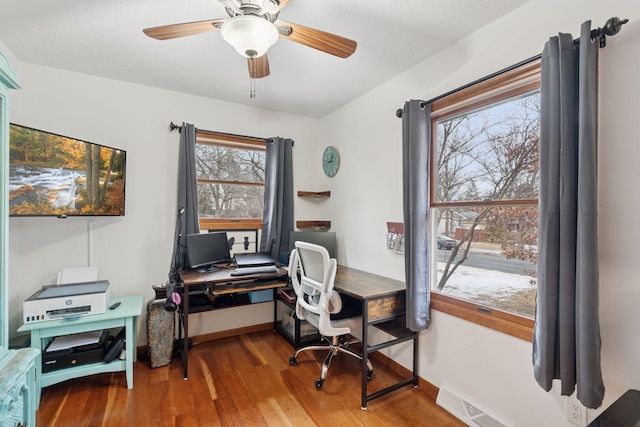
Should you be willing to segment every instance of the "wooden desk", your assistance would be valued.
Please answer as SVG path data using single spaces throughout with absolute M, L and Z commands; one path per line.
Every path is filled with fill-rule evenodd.
M 274 289 L 274 297 L 276 288 L 287 286 L 287 271 L 281 267 L 276 273 L 261 274 L 242 276 L 230 276 L 235 271 L 235 267 L 230 267 L 211 272 L 200 273 L 195 270 L 187 270 L 181 271 L 180 275 L 182 282 L 182 298 L 179 307 L 179 334 L 178 339 L 182 341 L 182 346 L 180 350 L 184 379 L 188 379 L 188 355 L 189 339 L 188 316 L 191 312 L 189 306 L 189 287 L 194 286 L 205 286 L 209 295 L 213 297 L 230 294 L 245 293 L 258 290 Z
M 121 305 L 117 308 L 101 314 L 67 317 L 61 319 L 25 324 L 19 328 L 18 332 L 31 331 L 31 347 L 43 351 L 51 338 L 70 334 L 124 327 L 126 335 L 126 357 L 124 361 L 117 359 L 107 364 L 101 362 L 62 369 L 45 373 L 42 373 L 42 360 L 40 354 L 36 363 L 36 407 L 38 407 L 42 388 L 51 385 L 70 379 L 98 373 L 126 371 L 127 386 L 129 389 L 133 388 L 133 365 L 136 355 L 136 325 L 135 318 L 141 314 L 143 303 L 143 295 L 137 295 L 111 299 L 110 304 L 120 300 Z
M 625 393 L 588 425 L 588 427 L 634 427 L 640 425 L 640 391 L 636 390 L 627 390 Z
M 367 410 L 367 402 L 409 384 L 413 384 L 414 388 L 418 386 L 418 332 L 409 331 L 405 326 L 406 318 L 406 287 L 404 282 L 399 281 L 343 266 L 338 266 L 334 287 L 339 292 L 355 298 L 362 302 L 362 389 L 361 406 L 362 410 Z M 412 376 L 371 394 L 367 394 L 367 362 L 369 354 L 410 340 L 413 341 L 413 369 Z M 368 338 L 368 326 L 376 327 L 394 337 L 388 341 L 375 345 L 369 345 Z

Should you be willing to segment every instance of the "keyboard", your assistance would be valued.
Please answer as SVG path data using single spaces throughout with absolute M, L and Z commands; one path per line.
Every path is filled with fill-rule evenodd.
M 234 272 L 231 273 L 231 276 L 242 276 L 259 274 L 272 273 L 276 273 L 280 270 L 274 265 L 270 265 L 266 266 L 244 267 L 236 268 Z

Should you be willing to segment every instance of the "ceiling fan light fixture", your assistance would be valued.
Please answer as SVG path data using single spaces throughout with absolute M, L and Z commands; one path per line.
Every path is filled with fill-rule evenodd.
M 246 57 L 251 58 L 259 57 L 265 54 L 269 48 L 275 44 L 279 37 L 279 33 L 275 25 L 266 19 L 253 15 L 243 15 L 234 17 L 226 21 L 221 28 L 221 34 L 224 40 L 232 46 L 237 52 Z

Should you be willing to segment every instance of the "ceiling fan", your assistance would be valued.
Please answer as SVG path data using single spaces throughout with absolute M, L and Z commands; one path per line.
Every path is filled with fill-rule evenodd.
M 248 59 L 249 76 L 253 79 L 267 77 L 270 73 L 267 51 L 281 37 L 341 58 L 346 58 L 355 52 L 357 45 L 355 41 L 326 32 L 277 19 L 280 12 L 292 0 L 219 0 L 225 8 L 229 18 L 224 18 L 168 25 L 144 29 L 146 35 L 155 39 L 164 40 L 193 35 L 219 30 L 224 40 L 234 47 L 236 51 Z

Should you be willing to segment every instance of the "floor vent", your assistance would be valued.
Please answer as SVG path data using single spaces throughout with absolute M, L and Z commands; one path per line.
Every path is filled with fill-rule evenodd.
M 441 387 L 437 396 L 436 403 L 443 408 L 470 426 L 475 427 L 510 427 L 498 420 L 481 409 L 470 403 L 445 387 Z

